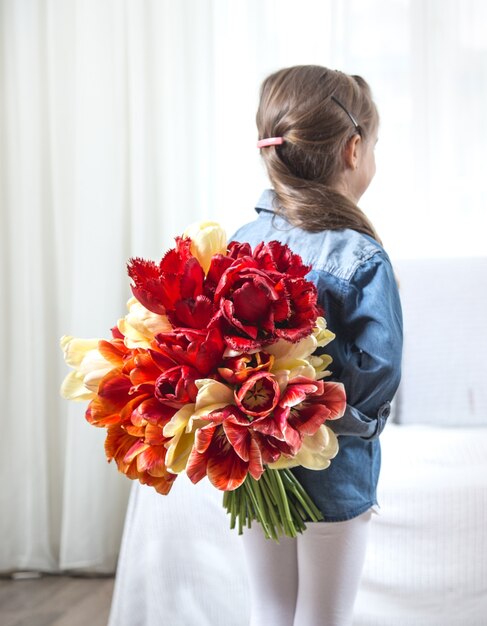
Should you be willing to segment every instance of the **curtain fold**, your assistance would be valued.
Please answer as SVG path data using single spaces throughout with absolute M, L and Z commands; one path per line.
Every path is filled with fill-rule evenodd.
M 0 572 L 18 569 L 114 571 L 130 484 L 103 457 L 103 433 L 84 422 L 82 405 L 71 405 L 58 396 L 59 385 L 67 372 L 58 344 L 61 334 L 102 338 L 123 314 L 130 291 L 124 265 L 130 256 L 160 257 L 176 235 L 195 219 L 217 219 L 232 233 L 238 225 L 253 218 L 252 207 L 266 180 L 258 155 L 254 119 L 260 81 L 271 71 L 290 64 L 316 63 L 362 75 L 371 83 L 381 114 L 380 141 L 377 148 L 378 175 L 363 202 L 393 256 L 483 255 L 486 219 L 483 186 L 483 151 L 487 130 L 487 8 L 481 0 L 304 0 L 299 4 L 285 0 L 0 0 L 0 343 L 1 418 L 0 459 Z

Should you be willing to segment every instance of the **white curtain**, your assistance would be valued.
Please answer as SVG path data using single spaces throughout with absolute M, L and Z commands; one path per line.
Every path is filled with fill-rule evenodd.
M 57 395 L 66 371 L 57 342 L 62 334 L 101 338 L 123 313 L 130 287 L 123 266 L 130 255 L 158 258 L 189 222 L 202 218 L 218 219 L 230 231 L 253 216 L 252 205 L 266 182 L 255 146 L 254 117 L 260 80 L 268 73 L 287 64 L 316 63 L 364 75 L 372 86 L 381 114 L 377 177 L 363 202 L 393 257 L 485 255 L 484 147 L 487 139 L 487 5 L 481 0 L 279 0 L 0 0 L 0 292 L 1 304 L 0 571 L 19 569 L 113 571 L 116 560 L 130 483 L 103 459 L 103 433 L 84 422 L 82 406 L 70 406 Z

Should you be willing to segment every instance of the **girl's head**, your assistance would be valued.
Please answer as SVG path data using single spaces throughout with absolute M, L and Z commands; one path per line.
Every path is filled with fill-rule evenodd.
M 283 69 L 271 75 L 263 81 L 257 117 L 259 139 L 282 136 L 283 144 L 261 148 L 261 153 L 279 202 L 279 209 L 291 223 L 311 231 L 327 229 L 353 228 L 377 238 L 372 225 L 356 204 L 375 173 L 373 150 L 377 138 L 378 114 L 367 83 L 360 76 L 351 76 L 319 66 L 309 65 Z

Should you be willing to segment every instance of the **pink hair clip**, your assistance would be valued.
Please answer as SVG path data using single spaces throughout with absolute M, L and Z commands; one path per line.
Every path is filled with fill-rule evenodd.
M 275 145 L 280 145 L 284 143 L 284 138 L 282 137 L 272 137 L 268 138 L 262 139 L 257 142 L 257 148 L 261 148 L 270 146 Z

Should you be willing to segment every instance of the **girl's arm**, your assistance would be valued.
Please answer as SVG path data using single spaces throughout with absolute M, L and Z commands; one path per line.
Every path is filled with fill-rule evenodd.
M 390 411 L 390 405 L 400 381 L 402 346 L 402 313 L 396 281 L 389 259 L 384 253 L 378 252 L 358 267 L 343 294 L 340 329 L 335 331 L 344 333 L 344 351 L 342 361 L 343 368 L 339 375 L 339 380 L 344 383 L 348 402 L 344 416 L 338 420 L 326 423 L 336 434 L 358 436 L 369 439 L 377 438 L 384 427 Z

